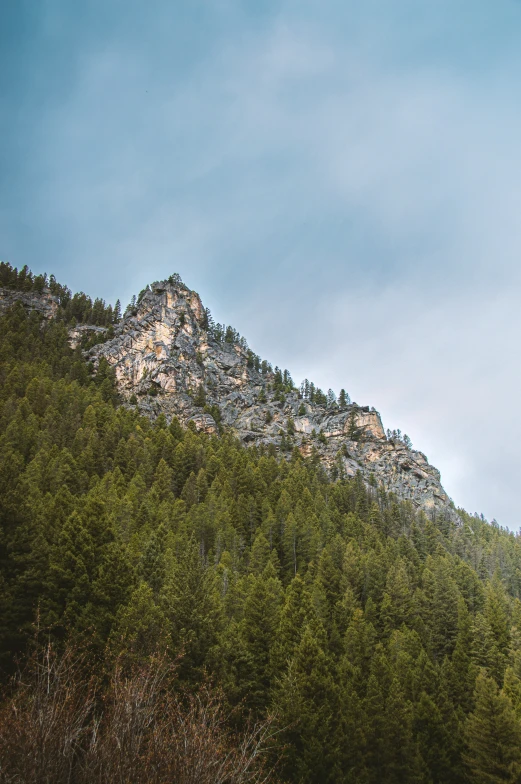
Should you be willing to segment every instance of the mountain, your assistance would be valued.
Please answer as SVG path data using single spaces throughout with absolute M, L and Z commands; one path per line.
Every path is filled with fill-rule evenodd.
M 171 782 L 313 784 L 458 784 L 521 781 L 521 537 L 449 504 L 435 471 L 404 437 L 384 433 L 377 412 L 322 392 L 306 381 L 296 390 L 290 376 L 257 357 L 233 328 L 215 324 L 198 297 L 175 277 L 146 288 L 121 317 L 120 308 L 72 291 L 51 278 L 0 263 L 0 781 L 162 784 Z
M 312 396 L 308 389 L 296 389 L 289 374 L 260 361 L 233 329 L 214 325 L 198 294 L 184 285 L 176 275 L 168 280 L 153 283 L 142 292 L 137 302 L 116 327 L 113 338 L 90 349 L 89 357 L 96 368 L 102 356 L 115 369 L 118 389 L 126 400 L 136 399 L 140 411 L 153 418 L 163 412 L 169 421 L 175 415 L 184 425 L 192 421 L 198 430 L 213 434 L 222 428 L 232 431 L 244 444 L 264 445 L 278 453 L 289 453 L 294 446 L 306 457 L 315 449 L 324 464 L 338 476 L 354 476 L 359 470 L 367 482 L 373 481 L 429 513 L 442 513 L 454 517 L 453 504 L 441 485 L 439 471 L 430 464 L 422 452 L 413 449 L 399 437 L 386 436 L 379 413 L 373 408 L 350 403 L 327 402 L 320 390 Z
M 232 432 L 245 444 L 264 445 L 276 453 L 290 453 L 296 446 L 304 457 L 315 451 L 334 476 L 354 476 L 359 470 L 367 483 L 372 481 L 430 514 L 443 514 L 457 521 L 453 503 L 441 485 L 440 472 L 428 462 L 427 457 L 395 433 L 386 435 L 380 415 L 374 408 L 344 401 L 329 401 L 321 391 L 295 387 L 288 371 L 282 372 L 254 354 L 235 330 L 224 325 L 215 325 L 197 293 L 189 289 L 176 274 L 169 279 L 147 285 L 119 323 L 112 329 L 81 323 L 70 329 L 71 346 L 80 345 L 83 337 L 95 335 L 101 342 L 89 348 L 86 355 L 96 370 L 102 357 L 114 368 L 119 392 L 127 403 L 133 400 L 141 412 L 152 419 L 163 413 L 169 422 L 175 415 L 183 425 L 193 422 L 197 430 L 211 434 L 225 429 Z M 0 313 L 18 298 L 26 308 L 39 310 L 46 318 L 56 315 L 60 300 L 46 287 L 40 292 L 18 292 L 0 288 Z

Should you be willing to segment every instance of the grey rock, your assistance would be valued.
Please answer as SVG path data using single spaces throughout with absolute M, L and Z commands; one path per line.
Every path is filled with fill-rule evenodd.
M 378 484 L 429 513 L 443 513 L 457 519 L 452 502 L 441 485 L 439 471 L 429 464 L 423 453 L 406 447 L 402 442 L 387 439 L 379 413 L 373 409 L 352 404 L 341 409 L 304 402 L 306 415 L 297 414 L 302 401 L 296 391 L 286 394 L 284 402 L 275 400 L 273 391 L 274 373 L 263 375 L 248 366 L 248 350 L 245 345 L 218 344 L 202 326 L 204 311 L 199 295 L 180 284 L 163 281 L 152 284 L 137 306 L 137 315 L 125 318 L 116 329 L 113 339 L 94 347 L 91 357 L 95 365 L 103 355 L 114 368 L 119 388 L 126 400 L 135 393 L 141 411 L 149 416 L 165 414 L 168 420 L 175 416 L 183 423 L 193 422 L 197 429 L 210 433 L 216 432 L 219 426 L 208 412 L 212 405 L 220 411 L 221 427 L 231 431 L 246 444 L 263 444 L 281 451 L 282 432 L 287 443 L 309 456 L 315 448 L 327 468 L 353 476 L 359 471 L 367 482 L 373 477 Z M 196 405 L 194 399 L 200 386 L 204 389 L 208 409 Z M 360 436 L 357 440 L 349 439 L 349 420 L 352 413 Z M 287 435 L 289 417 L 294 420 L 295 435 Z M 323 442 L 312 436 L 312 432 L 324 434 Z
M 101 327 L 93 325 L 88 325 L 82 324 L 69 329 L 69 342 L 72 348 L 74 349 L 80 344 L 82 339 L 85 334 L 96 334 L 101 335 L 107 331 L 106 327 Z
M 199 295 L 179 282 L 160 281 L 152 284 L 144 294 L 132 314 L 128 315 L 115 327 L 114 337 L 89 349 L 88 358 L 96 369 L 102 356 L 114 367 L 119 390 L 127 404 L 135 394 L 140 412 L 153 419 L 163 413 L 169 422 L 175 416 L 186 426 L 190 421 L 199 430 L 211 434 L 223 429 L 233 433 L 246 444 L 264 445 L 279 453 L 285 441 L 289 455 L 294 447 L 307 457 L 315 450 L 327 469 L 335 475 L 353 476 L 359 471 L 364 480 L 379 485 L 428 513 L 444 514 L 459 521 L 453 504 L 441 485 L 439 471 L 429 463 L 424 454 L 386 436 L 379 412 L 353 403 L 341 409 L 337 406 L 330 408 L 301 400 L 296 389 L 277 401 L 273 391 L 274 373 L 261 374 L 248 365 L 249 352 L 245 344 L 217 343 L 203 326 L 205 313 Z M 17 299 L 28 308 L 37 310 L 49 318 L 56 314 L 59 302 L 46 290 L 40 296 L 0 289 L 0 313 Z M 70 330 L 71 346 L 77 345 L 84 331 L 103 329 L 80 325 Z M 199 391 L 204 391 L 206 406 L 196 405 Z M 353 422 L 359 434 L 356 439 L 350 438 L 350 426 Z M 292 418 L 295 434 L 288 434 L 288 421 Z M 306 413 L 298 414 L 302 404 Z
M 42 293 L 32 292 L 22 292 L 0 287 L 0 315 L 2 315 L 16 302 L 21 302 L 24 307 L 28 310 L 33 310 L 38 312 L 46 318 L 52 318 L 57 314 L 59 307 L 59 303 L 58 298 L 51 294 L 51 292 L 46 286 Z

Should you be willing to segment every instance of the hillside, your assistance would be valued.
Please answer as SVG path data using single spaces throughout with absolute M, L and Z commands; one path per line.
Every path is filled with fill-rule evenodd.
M 118 310 L 47 280 L 1 266 L 0 327 L 0 664 L 4 689 L 0 709 L 0 782 L 64 782 L 263 782 L 319 784 L 453 784 L 521 781 L 521 541 L 516 535 L 440 501 L 439 507 L 421 501 L 440 487 L 435 470 L 406 444 L 381 432 L 377 413 L 348 402 L 340 406 L 299 396 L 290 379 L 256 358 L 237 334 L 212 324 L 198 297 L 176 280 L 151 286 L 121 319 Z M 427 476 L 412 482 L 404 460 L 424 465 Z
M 439 471 L 430 464 L 422 452 L 413 449 L 408 438 L 396 433 L 386 435 L 379 413 L 372 407 L 353 404 L 343 389 L 339 397 L 327 395 L 307 380 L 297 389 L 288 370 L 282 371 L 256 355 L 233 328 L 214 323 L 198 294 L 185 286 L 176 274 L 168 280 L 154 283 L 146 288 L 109 335 L 103 336 L 103 328 L 78 324 L 70 333 L 73 348 L 89 331 L 101 333 L 94 338 L 103 341 L 89 350 L 87 356 L 96 369 L 102 356 L 114 368 L 119 392 L 127 403 L 133 402 L 141 412 L 152 419 L 163 413 L 169 422 L 175 415 L 184 426 L 192 421 L 198 430 L 208 433 L 231 431 L 245 444 L 267 445 L 277 454 L 290 453 L 296 446 L 304 457 L 316 451 L 334 477 L 354 476 L 360 471 L 365 481 L 374 483 L 430 513 L 440 513 L 458 521 L 452 503 L 441 485 Z M 37 308 L 46 316 L 53 315 L 51 292 L 47 289 L 39 295 L 25 295 L 24 306 Z M 4 289 L 0 294 L 0 303 L 11 303 L 17 294 Z

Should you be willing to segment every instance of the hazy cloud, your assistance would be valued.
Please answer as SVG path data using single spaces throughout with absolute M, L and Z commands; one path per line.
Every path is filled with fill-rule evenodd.
M 441 471 L 445 487 L 457 503 L 515 528 L 520 524 L 516 489 L 521 429 L 517 414 L 521 225 L 518 218 L 521 201 L 521 114 L 516 99 L 521 73 L 521 12 L 518 2 L 449 2 L 297 2 L 258 3 L 255 12 L 238 2 L 156 3 L 153 14 L 138 2 L 104 4 L 91 0 L 80 13 L 62 0 L 46 0 L 38 12 L 23 2 L 8 24 L 9 41 L 19 43 L 3 50 L 11 79 L 2 82 L 11 120 L 0 125 L 5 177 L 0 189 L 1 255 L 14 263 L 52 271 L 74 288 L 124 301 L 148 282 L 177 270 L 221 319 L 232 322 L 261 355 L 326 388 L 345 386 L 355 400 L 381 409 L 386 426 L 401 428 Z

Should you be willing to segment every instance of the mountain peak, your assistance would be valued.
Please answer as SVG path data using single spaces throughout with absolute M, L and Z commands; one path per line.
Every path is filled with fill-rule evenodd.
M 360 474 L 365 482 L 391 492 L 430 514 L 444 514 L 457 522 L 459 518 L 450 499 L 440 483 L 440 474 L 400 431 L 385 432 L 380 415 L 374 408 L 353 403 L 343 389 L 338 401 L 330 389 L 327 395 L 306 379 L 297 389 L 288 371 L 275 368 L 252 351 L 243 337 L 231 326 L 215 323 L 196 292 L 188 288 L 177 274 L 149 285 L 133 298 L 120 321 L 117 309 L 107 308 L 102 300 L 91 301 L 83 292 L 72 296 L 69 290 L 42 276 L 33 279 L 26 273 L 21 287 L 16 271 L 4 264 L 7 287 L 0 288 L 0 313 L 18 299 L 25 308 L 39 311 L 46 319 L 58 316 L 82 321 L 82 314 L 90 314 L 90 322 L 77 324 L 69 329 L 70 346 L 83 345 L 86 336 L 98 342 L 86 351 L 96 371 L 102 358 L 114 369 L 118 388 L 125 405 L 138 407 L 140 412 L 153 420 L 163 413 L 169 422 L 174 417 L 208 434 L 230 431 L 246 445 L 255 445 L 274 455 L 281 454 L 290 457 L 295 449 L 304 457 L 316 456 L 335 479 Z
M 365 481 L 393 493 L 430 513 L 441 513 L 456 518 L 452 503 L 441 485 L 439 471 L 429 464 L 426 457 L 398 435 L 386 435 L 379 413 L 373 408 L 353 403 L 344 395 L 340 402 L 326 396 L 307 381 L 297 390 L 288 371 L 282 371 L 261 360 L 233 328 L 214 323 L 198 294 L 187 287 L 176 274 L 168 279 L 151 283 L 130 305 L 111 339 L 90 349 L 90 358 L 96 368 L 102 357 L 114 368 L 119 390 L 128 405 L 136 405 L 142 413 L 154 418 L 163 413 L 169 421 L 175 416 L 185 425 L 191 422 L 198 429 L 211 434 L 226 430 L 236 435 L 243 443 L 265 448 L 269 453 L 290 455 L 295 448 L 304 456 L 316 454 L 333 476 L 352 476 L 360 472 Z

